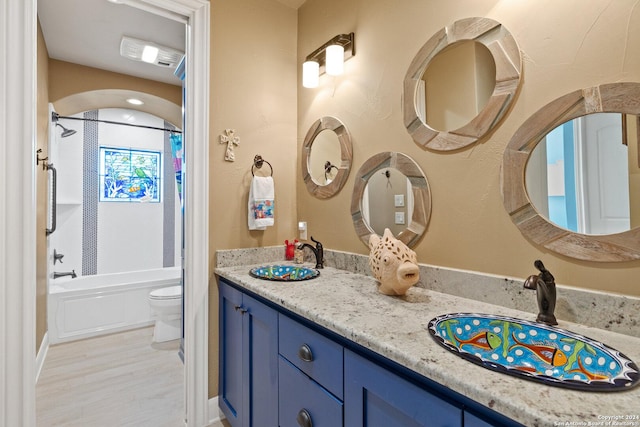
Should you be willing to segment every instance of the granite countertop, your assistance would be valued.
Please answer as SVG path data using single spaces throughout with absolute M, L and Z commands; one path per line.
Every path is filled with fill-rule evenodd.
M 283 307 L 461 394 L 527 426 L 604 425 L 617 425 L 640 426 L 640 420 L 623 418 L 627 416 L 640 416 L 640 386 L 620 392 L 587 392 L 549 386 L 495 372 L 473 364 L 444 349 L 433 340 L 426 328 L 432 318 L 446 313 L 467 312 L 494 314 L 530 320 L 535 320 L 534 314 L 438 292 L 418 286 L 412 287 L 403 297 L 391 297 L 377 293 L 377 283 L 372 277 L 334 268 L 324 268 L 317 279 L 293 283 L 266 281 L 251 277 L 247 272 L 257 264 L 215 268 L 215 273 L 262 297 Z M 640 359 L 640 338 L 559 320 L 559 327 L 605 343 L 638 363 Z M 623 417 L 611 424 L 613 417 Z M 314 264 L 303 264 L 310 267 Z

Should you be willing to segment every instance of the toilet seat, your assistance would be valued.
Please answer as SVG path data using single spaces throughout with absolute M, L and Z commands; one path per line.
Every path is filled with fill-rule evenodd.
M 150 292 L 149 298 L 153 300 L 159 300 L 178 299 L 182 298 L 182 285 L 172 286 L 168 287 L 160 288 Z

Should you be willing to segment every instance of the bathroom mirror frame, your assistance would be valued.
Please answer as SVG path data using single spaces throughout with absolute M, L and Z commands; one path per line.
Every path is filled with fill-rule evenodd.
M 395 237 L 411 248 L 415 246 L 425 232 L 431 213 L 431 194 L 427 179 L 423 171 L 413 159 L 403 153 L 395 152 L 381 152 L 369 158 L 358 170 L 351 201 L 351 214 L 356 232 L 361 241 L 368 247 L 371 234 L 377 234 L 364 219 L 362 201 L 367 184 L 372 175 L 385 168 L 394 168 L 404 175 L 411 184 L 414 205 L 410 220 L 404 230 Z
M 478 141 L 497 126 L 508 110 L 514 100 L 521 81 L 522 59 L 519 47 L 510 32 L 500 23 L 488 18 L 475 17 L 460 20 L 440 30 L 429 39 L 418 52 L 409 67 L 404 79 L 403 100 L 404 125 L 416 143 L 424 148 L 439 151 L 448 151 L 460 149 Z M 418 109 L 418 84 L 430 64 L 437 55 L 451 45 L 467 40 L 475 41 L 485 46 L 492 55 L 496 68 L 495 86 L 490 98 L 480 112 L 463 127 L 449 131 L 439 131 L 429 126 L 420 116 Z
M 352 161 L 352 143 L 351 136 L 347 128 L 337 117 L 326 116 L 319 119 L 311 125 L 305 137 L 302 150 L 301 163 L 301 168 L 304 181 L 308 192 L 317 198 L 322 199 L 330 198 L 339 192 L 345 184 L 349 174 Z M 336 175 L 330 183 L 323 185 L 315 181 L 311 174 L 310 161 L 313 144 L 317 136 L 324 131 L 332 131 L 337 135 L 340 147 L 341 164 L 335 166 L 338 170 Z
M 511 139 L 504 152 L 501 176 L 501 190 L 505 208 L 514 223 L 529 240 L 552 251 L 575 259 L 600 262 L 620 262 L 640 259 L 640 227 L 616 234 L 602 235 L 589 235 L 577 233 L 558 227 L 537 212 L 527 194 L 525 179 L 525 170 L 530 154 L 537 145 L 551 130 L 568 121 L 584 115 L 596 113 L 616 113 L 640 115 L 640 83 L 611 83 L 574 91 L 559 98 L 544 106 L 523 123 Z

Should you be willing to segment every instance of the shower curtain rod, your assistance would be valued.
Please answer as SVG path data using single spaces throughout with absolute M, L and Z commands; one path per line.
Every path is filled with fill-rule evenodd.
M 84 121 L 98 122 L 110 124 L 121 125 L 148 129 L 165 131 L 182 134 L 182 131 L 178 130 L 157 127 L 142 125 L 133 124 L 124 122 L 120 122 L 105 120 L 98 119 L 82 118 L 65 116 L 61 116 L 56 113 L 52 113 L 52 121 L 56 122 L 59 119 L 66 119 Z

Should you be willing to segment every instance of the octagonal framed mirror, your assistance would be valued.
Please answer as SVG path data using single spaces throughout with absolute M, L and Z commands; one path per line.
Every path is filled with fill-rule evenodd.
M 311 125 L 305 137 L 302 150 L 301 163 L 301 168 L 304 182 L 309 193 L 320 199 L 330 198 L 339 192 L 344 185 L 350 172 L 352 157 L 352 143 L 351 136 L 346 126 L 337 117 L 326 116 L 319 119 Z
M 351 203 L 351 214 L 356 232 L 361 241 L 368 247 L 371 234 L 383 235 L 385 228 L 389 228 L 397 239 L 403 242 L 409 247 L 414 247 L 426 231 L 431 212 L 431 194 L 426 176 L 417 163 L 407 155 L 397 152 L 383 152 L 370 157 L 357 172 Z
M 404 125 L 416 143 L 424 148 L 439 151 L 449 151 L 463 148 L 480 140 L 497 126 L 513 102 L 521 82 L 522 58 L 518 45 L 508 30 L 501 23 L 488 18 L 474 17 L 459 20 L 435 33 L 418 52 L 409 67 L 404 79 L 403 98 Z
M 514 223 L 529 240 L 552 251 L 575 259 L 600 262 L 620 262 L 640 259 L 640 165 L 638 159 L 638 117 L 640 113 L 640 83 L 610 83 L 571 92 L 547 104 L 526 120 L 513 136 L 504 152 L 501 175 L 501 189 L 505 208 Z M 559 138 L 560 149 L 553 148 Z

